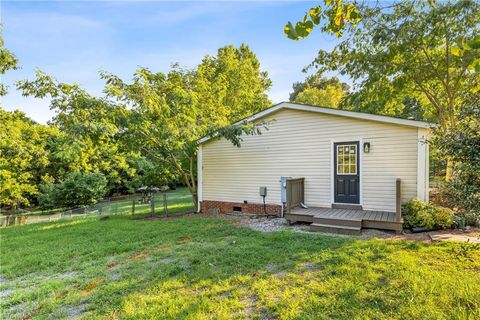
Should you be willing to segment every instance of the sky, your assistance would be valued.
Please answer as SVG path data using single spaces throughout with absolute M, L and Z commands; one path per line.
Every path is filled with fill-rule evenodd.
M 96 95 L 102 95 L 103 83 L 99 77 L 99 71 L 108 71 L 128 80 L 139 66 L 147 67 L 156 72 L 167 72 L 173 62 L 185 67 L 195 67 L 205 55 L 215 55 L 218 48 L 231 44 L 238 46 L 242 43 L 248 44 L 261 63 L 261 69 L 267 71 L 272 81 L 272 87 L 268 93 L 273 103 L 287 100 L 294 82 L 303 80 L 306 76 L 301 70 L 315 58 L 319 49 L 331 50 L 336 42 L 335 38 L 316 30 L 306 39 L 299 41 L 288 40 L 283 33 L 283 26 L 289 21 L 298 21 L 311 6 L 313 2 L 263 2 L 224 2 L 166 2 L 162 1 L 148 2 L 104 1 L 20 2 L 0 0 L 0 13 L 5 45 L 19 60 L 19 70 L 9 71 L 0 80 L 10 87 L 7 96 L 1 98 L 0 104 L 7 110 L 19 109 L 38 122 L 45 123 L 53 117 L 55 112 L 49 109 L 49 101 L 45 99 L 24 98 L 14 87 L 15 81 L 34 78 L 34 71 L 39 68 L 62 82 L 77 82 L 90 93 Z

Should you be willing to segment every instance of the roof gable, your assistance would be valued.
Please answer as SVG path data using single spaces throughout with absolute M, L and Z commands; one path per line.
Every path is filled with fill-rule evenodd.
M 421 121 L 411 120 L 379 115 L 352 111 L 342 110 L 330 108 L 299 104 L 287 102 L 282 102 L 280 103 L 240 121 L 236 122 L 234 125 L 242 123 L 251 122 L 283 109 L 288 109 L 305 111 L 345 117 L 363 120 L 365 120 L 408 126 L 422 128 L 430 128 L 435 127 L 435 124 Z M 207 136 L 200 139 L 197 144 L 200 144 L 210 140 L 214 136 Z

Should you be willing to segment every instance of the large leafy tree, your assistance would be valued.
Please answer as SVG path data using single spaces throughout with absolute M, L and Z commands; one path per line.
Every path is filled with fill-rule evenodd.
M 312 64 L 321 71 L 336 71 L 351 77 L 359 87 L 359 92 L 366 91 L 371 100 L 398 99 L 399 95 L 403 98 L 407 96 L 415 98 L 424 105 L 444 130 L 455 125 L 456 115 L 466 96 L 473 93 L 478 100 L 480 88 L 480 19 L 480 4 L 475 1 L 442 2 L 406 1 L 384 5 L 377 3 L 371 6 L 362 2 L 354 1 L 326 0 L 324 9 L 320 7 L 312 8 L 302 22 L 298 23 L 299 32 L 287 27 L 285 31 L 288 36 L 296 40 L 306 37 L 316 25 L 326 32 L 332 32 L 342 37 L 340 43 L 330 52 L 320 50 L 318 56 Z
M 318 71 L 317 73 L 310 75 L 303 82 L 297 82 L 293 84 L 293 91 L 290 95 L 290 101 L 300 103 L 335 108 L 339 106 L 348 93 L 349 89 L 348 84 L 340 82 L 337 77 L 327 78 L 321 75 Z
M 193 90 L 198 103 L 201 106 L 202 112 L 212 114 L 215 118 L 214 125 L 227 125 L 234 121 L 262 110 L 270 104 L 266 91 L 271 88 L 271 81 L 268 76 L 267 72 L 260 69 L 260 62 L 247 45 L 243 44 L 237 48 L 231 45 L 219 48 L 216 56 L 206 56 L 194 72 L 193 83 Z
M 451 157 L 454 164 L 452 177 L 451 181 L 445 182 L 442 187 L 443 195 L 448 202 L 453 206 L 462 210 L 476 212 L 480 219 L 480 113 L 480 106 L 476 103 L 472 103 L 476 98 L 466 101 L 456 126 L 450 128 L 443 134 L 436 135 L 434 141 L 438 148 L 438 152 L 443 155 Z
M 42 178 L 47 177 L 52 169 L 49 158 L 50 154 L 48 147 L 52 140 L 59 136 L 60 133 L 57 128 L 45 126 L 37 123 L 25 116 L 23 112 L 18 111 L 8 112 L 1 108 L 0 110 L 0 206 L 9 206 L 14 207 L 30 205 L 38 193 L 38 185 L 42 182 Z
M 240 146 L 242 133 L 257 134 L 264 124 L 242 124 L 231 128 L 230 124 L 265 108 L 270 104 L 266 92 L 272 84 L 265 72 L 261 71 L 259 61 L 245 44 L 238 48 L 227 46 L 219 49 L 216 56 L 206 56 L 196 69 L 184 69 L 175 64 L 168 73 L 156 73 L 144 68 L 138 70 L 129 84 L 116 76 L 105 72 L 101 75 L 106 81 L 106 98 L 93 97 L 76 84 L 61 83 L 41 72 L 37 72 L 36 79 L 17 82 L 17 87 L 26 95 L 41 98 L 50 97 L 52 109 L 57 113 L 51 123 L 64 134 L 55 140 L 50 160 L 58 164 L 64 177 L 68 172 L 97 172 L 106 175 L 110 191 L 123 187 L 134 187 L 138 184 L 155 180 L 163 183 L 179 178 L 190 190 L 195 202 L 197 198 L 196 173 L 196 158 L 197 140 L 203 136 L 213 134 L 226 137 L 235 145 Z M 45 185 L 51 185 L 62 180 L 50 177 Z M 147 170 L 156 170 L 153 174 Z M 138 180 L 138 173 L 143 177 Z
M 156 73 L 146 69 L 141 69 L 136 72 L 131 83 L 126 82 L 114 75 L 104 73 L 103 78 L 107 81 L 106 91 L 111 98 L 115 98 L 118 103 L 129 106 L 126 134 L 130 141 L 136 141 L 136 147 L 145 155 L 161 164 L 180 179 L 191 191 L 194 202 L 197 202 L 196 161 L 197 139 L 212 134 L 222 135 L 238 146 L 240 142 L 239 135 L 243 133 L 251 134 L 258 133 L 262 124 L 252 125 L 248 124 L 229 127 L 230 124 L 267 107 L 270 103 L 266 94 L 271 84 L 266 73 L 261 71 L 259 61 L 246 45 L 238 47 L 228 46 L 219 49 L 216 56 L 207 56 L 195 70 L 184 69 L 176 65 L 167 73 Z
M 480 99 L 480 15 L 480 3 L 469 0 L 455 2 L 449 1 L 405 1 L 386 4 L 379 2 L 373 4 L 357 1 L 326 0 L 324 7 L 319 6 L 311 9 L 305 18 L 294 26 L 290 23 L 285 29 L 286 35 L 293 39 L 300 39 L 307 36 L 316 27 L 341 37 L 340 43 L 331 51 L 320 50 L 318 55 L 311 65 L 323 72 L 336 71 L 353 79 L 358 89 L 352 97 L 352 106 L 363 111 L 396 114 L 405 107 L 398 107 L 407 99 L 415 106 L 422 108 L 420 113 L 438 122 L 442 132 L 455 127 L 459 111 L 467 96 L 478 103 Z M 447 178 L 451 172 L 447 169 Z
M 34 80 L 30 81 L 26 80 L 18 82 L 17 86 L 25 95 L 40 98 L 50 97 L 50 108 L 56 111 L 56 115 L 51 122 L 51 125 L 57 127 L 63 134 L 53 142 L 50 159 L 58 167 L 56 181 L 60 180 L 69 172 L 75 171 L 82 172 L 97 172 L 103 174 L 107 179 L 109 192 L 112 193 L 124 187 L 129 180 L 136 174 L 135 163 L 135 158 L 139 156 L 138 151 L 132 151 L 123 144 L 121 140 L 124 115 L 126 108 L 121 108 L 104 99 L 92 96 L 76 84 L 68 84 L 59 82 L 43 72 L 38 71 Z

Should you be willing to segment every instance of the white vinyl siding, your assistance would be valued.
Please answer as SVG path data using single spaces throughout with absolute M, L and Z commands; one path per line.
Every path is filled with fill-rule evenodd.
M 402 178 L 402 200 L 404 201 L 417 196 L 417 128 L 413 127 L 311 112 L 287 109 L 282 109 L 261 119 L 273 120 L 268 130 L 257 136 L 244 136 L 242 145 L 239 149 L 224 139 L 215 139 L 202 144 L 202 176 L 201 180 L 202 200 L 261 203 L 263 198 L 259 196 L 259 187 L 266 186 L 269 190 L 265 201 L 269 204 L 280 204 L 280 176 L 305 177 L 305 201 L 308 206 L 317 207 L 330 207 L 332 200 L 332 143 L 337 142 L 359 141 L 361 196 L 363 208 L 367 210 L 378 210 L 395 211 L 395 178 Z M 362 142 L 370 142 L 370 153 L 364 153 Z

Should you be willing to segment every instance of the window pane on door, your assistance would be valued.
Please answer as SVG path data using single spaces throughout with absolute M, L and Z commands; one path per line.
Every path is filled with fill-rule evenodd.
M 337 148 L 337 174 L 357 174 L 357 145 L 346 145 L 340 146 L 340 144 Z

